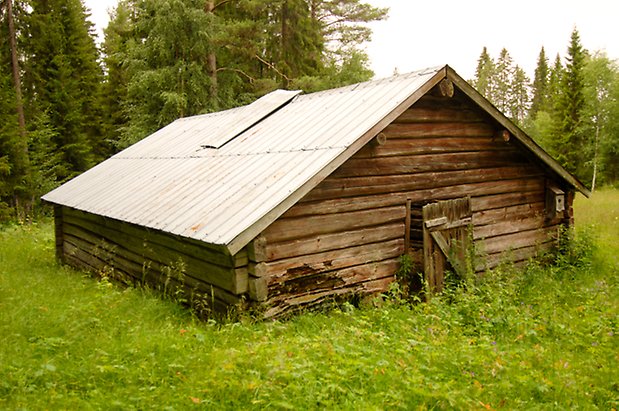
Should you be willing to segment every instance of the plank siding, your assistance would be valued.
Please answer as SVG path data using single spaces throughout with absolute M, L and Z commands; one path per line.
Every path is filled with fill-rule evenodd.
M 110 274 L 123 281 L 139 284 L 145 283 L 156 288 L 174 287 L 175 290 L 182 290 L 188 298 L 201 295 L 212 308 L 220 310 L 231 305 L 239 304 L 249 288 L 247 253 L 240 253 L 234 258 L 213 247 L 203 246 L 199 242 L 185 241 L 172 235 L 128 224 L 64 207 L 62 211 L 62 257 L 69 263 L 94 272 Z
M 404 253 L 406 206 L 407 201 L 418 206 L 435 201 L 469 196 L 473 213 L 474 239 L 478 244 L 479 256 L 478 271 L 494 267 L 506 258 L 517 263 L 531 258 L 540 250 L 550 249 L 562 220 L 549 221 L 544 217 L 545 181 L 548 176 L 542 168 L 532 162 L 513 141 L 495 138 L 498 129 L 468 102 L 460 98 L 447 99 L 425 96 L 382 131 L 387 140 L 381 145 L 368 144 L 325 179 L 262 233 L 265 253 L 263 262 L 253 268 L 266 284 L 266 302 L 271 308 L 266 315 L 275 315 L 304 306 L 310 306 L 330 297 L 376 289 L 377 284 L 388 285 L 397 269 L 397 257 Z M 374 284 L 365 290 L 362 284 Z

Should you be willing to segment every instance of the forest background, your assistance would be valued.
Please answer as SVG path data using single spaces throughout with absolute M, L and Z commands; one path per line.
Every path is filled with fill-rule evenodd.
M 373 76 L 364 45 L 371 37 L 370 23 L 387 18 L 388 11 L 357 0 L 164 0 L 121 0 L 113 11 L 100 46 L 86 8 L 80 0 L 0 0 L 0 221 L 30 219 L 46 211 L 38 200 L 39 196 L 178 118 L 244 105 L 277 88 L 298 89 L 310 92 L 368 80 Z M 586 50 L 576 28 L 567 42 L 565 56 L 547 56 L 542 47 L 532 80 L 504 48 L 495 58 L 483 47 L 472 84 L 589 187 L 612 185 L 619 182 L 619 66 L 602 52 Z

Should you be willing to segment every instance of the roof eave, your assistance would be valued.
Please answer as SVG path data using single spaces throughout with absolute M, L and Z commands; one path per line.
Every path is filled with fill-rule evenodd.
M 553 158 L 530 137 L 501 112 L 476 90 L 471 86 L 450 67 L 445 66 L 447 77 L 465 94 L 488 113 L 491 117 L 504 127 L 519 141 L 527 148 L 547 166 L 556 173 L 573 187 L 587 197 L 591 197 L 591 191 L 581 182 L 574 176 L 566 170 Z

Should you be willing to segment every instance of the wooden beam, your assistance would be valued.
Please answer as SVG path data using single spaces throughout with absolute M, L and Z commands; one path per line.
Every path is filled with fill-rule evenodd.
M 265 262 L 256 263 L 252 262 L 251 261 L 248 267 L 249 273 L 254 277 L 263 277 L 267 275 L 268 274 L 267 270 L 267 266 Z
M 452 81 L 447 78 L 445 78 L 437 84 L 431 91 L 430 94 L 437 97 L 448 98 L 453 97 L 454 93 L 454 86 Z
M 378 146 L 384 146 L 387 142 L 387 137 L 384 133 L 380 132 L 371 142 L 371 145 L 375 147 Z
M 253 262 L 259 262 L 266 261 L 266 239 L 263 235 L 259 235 L 252 241 L 247 245 L 247 252 L 249 260 Z
M 505 129 L 501 129 L 503 130 L 497 130 L 494 135 L 494 138 L 498 140 L 501 140 L 505 142 L 509 142 L 511 138 L 511 135 L 509 131 Z
M 250 299 L 259 302 L 263 302 L 267 300 L 268 294 L 268 288 L 267 283 L 265 277 L 253 277 L 249 279 L 249 293 Z

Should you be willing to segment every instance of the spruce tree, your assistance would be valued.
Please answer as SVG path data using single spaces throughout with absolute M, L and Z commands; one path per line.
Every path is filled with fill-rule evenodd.
M 120 147 L 131 144 L 178 118 L 214 110 L 210 93 L 210 78 L 207 68 L 207 55 L 211 52 L 213 18 L 204 11 L 204 2 L 200 0 L 172 0 L 164 2 L 153 0 L 136 1 L 132 10 L 133 26 L 131 37 L 127 41 L 122 63 L 127 68 L 127 93 L 124 105 L 124 113 L 127 117 L 127 125 L 121 129 Z M 116 13 L 117 19 L 121 18 L 121 13 Z
M 534 75 L 534 79 L 532 89 L 533 97 L 532 95 L 531 106 L 529 112 L 529 118 L 534 119 L 540 110 L 546 110 L 546 107 L 548 99 L 548 94 L 549 72 L 548 60 L 545 53 L 544 47 L 542 47 L 538 57 L 537 64 Z
M 530 102 L 530 96 L 529 91 L 530 87 L 529 83 L 529 79 L 523 69 L 516 65 L 514 68 L 512 81 L 510 87 L 510 92 L 509 109 L 508 113 L 511 119 L 518 125 L 522 126 L 529 110 Z
M 496 62 L 493 78 L 489 94 L 489 99 L 500 111 L 509 115 L 510 105 L 510 101 L 513 100 L 511 88 L 513 83 L 514 71 L 513 61 L 507 49 L 503 48 Z
M 586 177 L 585 168 L 586 159 L 585 154 L 586 142 L 581 128 L 582 122 L 582 114 L 585 107 L 584 88 L 584 69 L 586 53 L 580 42 L 580 37 L 578 31 L 573 29 L 566 59 L 566 66 L 560 84 L 561 93 L 558 99 L 557 113 L 558 117 L 559 133 L 556 143 L 558 159 L 567 170 L 582 178 Z
M 492 86 L 492 81 L 494 77 L 494 62 L 488 53 L 486 47 L 484 47 L 478 59 L 477 67 L 475 73 L 475 77 L 473 81 L 473 85 L 477 90 L 481 94 L 487 98 L 489 97 Z
M 80 0 L 59 0 L 52 2 L 44 0 L 30 0 L 31 11 L 27 18 L 27 30 L 28 40 L 25 44 L 25 87 L 31 116 L 40 118 L 45 113 L 48 117 L 50 127 L 55 130 L 53 143 L 61 154 L 62 166 L 57 168 L 57 178 L 62 181 L 71 177 L 91 166 L 96 158 L 101 158 L 103 154 L 100 121 L 100 86 L 103 74 L 98 62 L 99 55 L 95 43 L 91 24 L 87 19 L 85 10 Z

